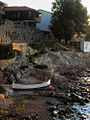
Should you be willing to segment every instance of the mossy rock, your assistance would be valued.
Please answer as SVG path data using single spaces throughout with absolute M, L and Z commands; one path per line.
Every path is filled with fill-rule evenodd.
M 5 93 L 5 89 L 1 86 L 0 87 L 0 94 L 1 94 Z

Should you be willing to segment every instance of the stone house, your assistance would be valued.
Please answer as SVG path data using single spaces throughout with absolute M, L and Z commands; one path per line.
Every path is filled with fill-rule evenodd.
M 2 43 L 7 43 L 9 41 L 13 43 L 13 49 L 18 51 L 22 51 L 20 52 L 25 53 L 26 48 L 27 44 L 28 43 L 42 39 L 42 33 L 38 30 L 36 30 L 36 23 L 39 23 L 40 22 L 40 18 L 41 14 L 40 12 L 34 9 L 28 8 L 30 7 L 23 6 L 19 7 L 15 6 L 13 7 L 7 7 L 3 8 L 3 9 L 5 13 L 6 14 L 2 16 L 3 22 L 6 23 L 7 21 L 7 24 L 5 24 L 1 26 L 0 25 L 0 30 L 2 30 Z M 11 29 L 8 30 L 9 26 Z M 7 27 L 8 25 L 8 29 Z M 7 38 L 9 39 L 6 39 Z
M 5 15 L 3 17 L 4 20 L 8 19 L 9 20 L 13 21 L 16 27 L 29 27 L 27 26 L 32 27 L 36 27 L 36 23 L 39 23 L 40 21 L 41 12 L 40 14 L 39 11 L 38 11 L 34 9 L 28 8 L 30 7 L 23 6 L 19 7 L 15 6 L 13 7 L 6 7 L 3 9 L 5 13 Z
M 43 33 L 40 33 L 40 31 L 37 31 L 36 28 L 36 23 L 39 23 L 40 22 L 40 18 L 41 14 L 40 12 L 34 9 L 28 8 L 30 7 L 23 6 L 19 7 L 15 6 L 13 7 L 7 7 L 3 8 L 3 10 L 5 13 L 6 14 L 2 16 L 2 17 L 4 24 L 7 20 L 13 22 L 14 28 L 14 30 L 13 28 L 11 32 L 10 30 L 10 32 L 6 30 L 6 32 L 4 29 L 4 37 L 8 37 L 7 36 L 11 39 L 12 42 L 29 42 L 34 40 L 34 41 L 38 39 L 36 38 L 40 39 L 39 35 Z

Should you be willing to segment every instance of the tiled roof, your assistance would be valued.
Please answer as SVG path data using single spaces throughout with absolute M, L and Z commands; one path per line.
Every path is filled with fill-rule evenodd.
M 24 6 L 19 7 L 17 6 L 13 6 L 11 7 L 6 7 L 5 6 L 4 11 L 17 11 L 30 10 L 35 10 L 28 7 Z

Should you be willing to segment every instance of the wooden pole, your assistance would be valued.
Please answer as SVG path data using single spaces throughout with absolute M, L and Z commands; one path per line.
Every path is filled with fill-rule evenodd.
M 44 70 L 42 70 L 41 73 L 41 79 L 43 82 L 43 76 Z

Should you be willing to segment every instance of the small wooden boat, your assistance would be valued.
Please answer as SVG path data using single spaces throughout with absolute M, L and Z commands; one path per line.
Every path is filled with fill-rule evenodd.
M 38 83 L 26 84 L 19 84 L 13 83 L 12 85 L 12 89 L 15 90 L 22 90 L 33 89 L 38 88 L 49 87 L 50 85 L 51 80 L 50 79 L 47 81 L 42 82 Z

